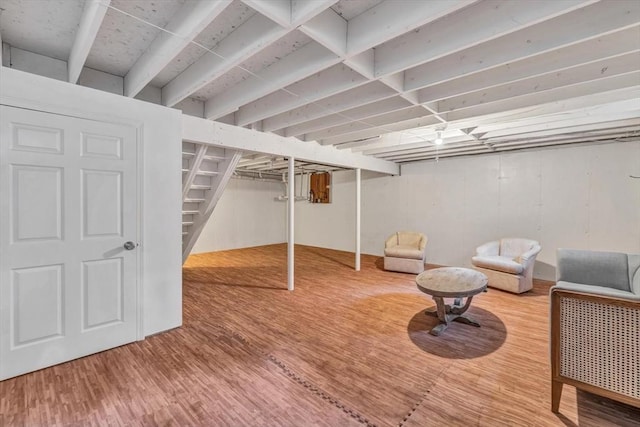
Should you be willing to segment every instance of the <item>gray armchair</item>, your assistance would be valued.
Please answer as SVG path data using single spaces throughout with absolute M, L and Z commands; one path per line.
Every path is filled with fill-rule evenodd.
M 640 254 L 632 254 L 559 249 L 557 253 L 557 284 L 551 290 L 551 357 L 552 379 L 552 412 L 558 412 L 563 384 L 569 384 L 581 389 L 635 406 L 640 408 Z

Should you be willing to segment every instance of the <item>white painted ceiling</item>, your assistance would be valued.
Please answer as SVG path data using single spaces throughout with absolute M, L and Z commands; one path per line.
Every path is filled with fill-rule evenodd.
M 126 78 L 124 96 L 135 96 L 146 84 L 161 88 L 163 105 L 173 106 L 190 97 L 204 102 L 205 118 L 296 138 L 398 162 L 562 144 L 632 139 L 640 136 L 640 1 L 634 0 L 478 0 L 202 0 L 94 0 L 107 8 L 87 57 L 86 66 Z M 0 0 L 0 32 L 3 42 L 22 49 L 64 60 L 69 59 L 84 11 L 93 0 Z M 279 159 L 249 155 L 240 165 L 249 170 L 275 170 Z M 434 142 L 440 130 L 445 144 L 436 146 Z

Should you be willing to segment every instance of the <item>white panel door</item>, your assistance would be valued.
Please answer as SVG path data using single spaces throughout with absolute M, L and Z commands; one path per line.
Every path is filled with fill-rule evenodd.
M 127 241 L 137 242 L 137 149 L 136 128 L 10 107 L 0 105 L 0 379 L 8 378 L 131 342 L 136 340 L 138 327 L 137 274 L 137 256 L 134 243 L 128 251 L 124 246 Z

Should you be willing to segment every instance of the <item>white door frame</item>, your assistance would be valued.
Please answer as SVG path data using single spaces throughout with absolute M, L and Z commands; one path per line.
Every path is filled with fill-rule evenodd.
M 144 240 L 142 225 L 143 209 L 142 197 L 144 189 L 143 174 L 144 162 L 143 137 L 144 123 L 119 116 L 110 115 L 105 118 L 103 114 L 88 112 L 83 110 L 71 108 L 63 104 L 50 104 L 34 100 L 1 96 L 0 105 L 42 112 L 107 123 L 130 126 L 136 128 L 136 153 L 137 157 L 136 178 L 136 188 L 137 194 L 136 207 L 137 211 L 136 224 L 136 242 L 140 244 L 135 254 L 137 266 L 135 289 L 137 301 L 136 312 L 136 333 L 138 341 L 144 340 L 144 315 L 143 262 Z

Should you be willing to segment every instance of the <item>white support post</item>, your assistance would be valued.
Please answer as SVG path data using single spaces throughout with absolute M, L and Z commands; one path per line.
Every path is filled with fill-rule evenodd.
M 295 170 L 294 172 L 295 160 L 293 157 L 289 157 L 288 160 L 288 232 L 288 290 L 293 291 L 294 289 L 294 217 L 295 195 Z
M 356 241 L 355 254 L 355 271 L 360 271 L 361 265 L 361 210 L 361 169 L 357 167 L 356 172 L 356 216 L 355 237 Z

